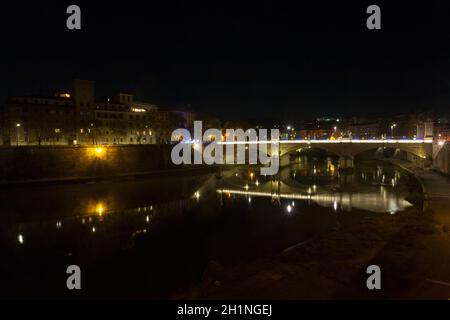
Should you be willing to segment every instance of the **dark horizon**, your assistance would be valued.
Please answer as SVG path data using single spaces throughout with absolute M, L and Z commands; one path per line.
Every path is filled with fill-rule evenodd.
M 131 91 L 137 99 L 164 105 L 191 104 L 195 111 L 211 114 L 224 119 L 286 119 L 322 116 L 378 116 L 389 113 L 406 113 L 422 110 L 432 110 L 442 113 L 449 109 L 450 93 L 450 46 L 444 1 L 427 2 L 427 7 L 415 6 L 409 2 L 393 3 L 378 2 L 382 16 L 382 30 L 366 29 L 366 9 L 370 2 L 366 1 L 359 3 L 298 4 L 263 1 L 250 3 L 228 2 L 127 2 L 127 6 L 105 2 L 76 2 L 81 8 L 82 29 L 69 31 L 65 28 L 67 1 L 55 2 L 42 1 L 35 3 L 6 2 L 3 32 L 4 46 L 0 56 L 5 66 L 1 79 L 0 102 L 14 95 L 50 94 L 59 89 L 69 89 L 74 78 L 95 80 L 97 96 L 109 96 L 119 91 Z

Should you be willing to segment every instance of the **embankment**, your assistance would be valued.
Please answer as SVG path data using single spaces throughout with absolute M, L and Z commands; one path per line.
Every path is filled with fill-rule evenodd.
M 171 145 L 136 145 L 134 146 L 91 146 L 87 147 L 73 146 L 7 147 L 0 148 L 0 183 L 5 184 L 23 182 L 53 180 L 70 180 L 128 175 L 179 168 L 170 161 Z

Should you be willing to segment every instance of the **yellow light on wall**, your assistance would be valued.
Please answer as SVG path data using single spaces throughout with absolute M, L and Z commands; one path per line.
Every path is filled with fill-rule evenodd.
M 87 154 L 90 159 L 104 159 L 106 156 L 107 152 L 106 147 L 92 147 L 87 149 Z
M 102 216 L 104 212 L 104 206 L 100 203 L 99 203 L 96 208 L 96 212 L 97 212 L 99 216 Z

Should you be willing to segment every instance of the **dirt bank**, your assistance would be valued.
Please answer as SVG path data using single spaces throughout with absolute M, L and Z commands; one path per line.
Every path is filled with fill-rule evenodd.
M 293 247 L 276 256 L 240 265 L 225 267 L 213 262 L 208 265 L 203 276 L 202 283 L 189 292 L 178 295 L 174 298 L 201 299 L 432 299 L 450 299 L 450 237 L 448 223 L 450 212 L 449 198 L 429 199 L 433 204 L 424 211 L 420 210 L 421 206 L 417 205 L 395 215 L 383 214 L 366 216 L 358 222 L 347 228 L 329 233 L 305 243 Z M 375 263 L 381 268 L 382 290 L 368 290 L 366 286 L 366 267 Z M 429 178 L 424 181 L 424 187 L 436 186 L 436 182 Z M 417 185 L 411 186 L 411 196 L 417 198 Z

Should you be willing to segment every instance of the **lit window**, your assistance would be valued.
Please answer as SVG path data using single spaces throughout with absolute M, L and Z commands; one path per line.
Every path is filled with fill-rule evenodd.
M 55 133 L 60 133 L 61 131 L 61 129 L 57 128 L 55 128 Z

